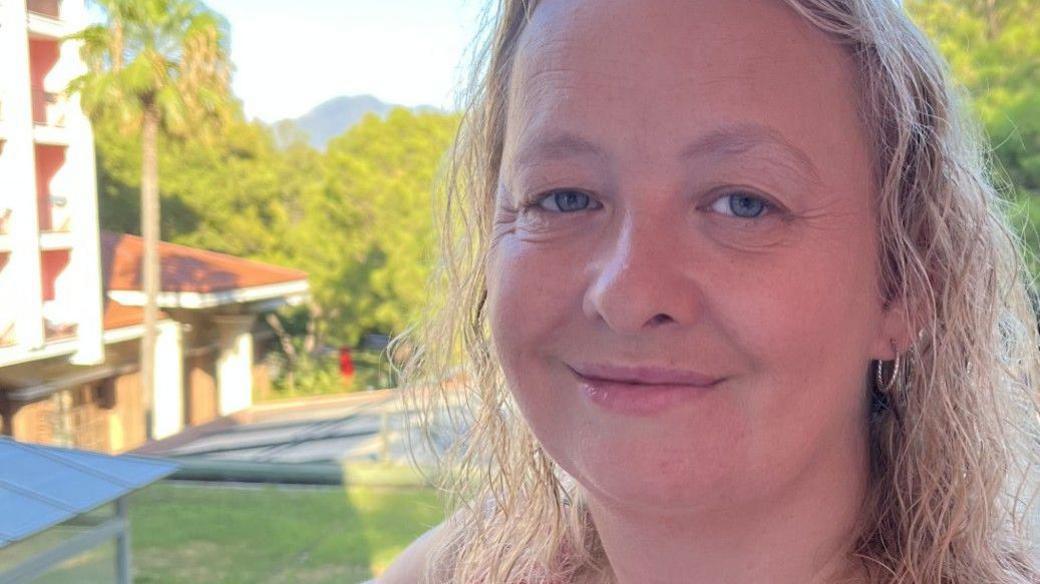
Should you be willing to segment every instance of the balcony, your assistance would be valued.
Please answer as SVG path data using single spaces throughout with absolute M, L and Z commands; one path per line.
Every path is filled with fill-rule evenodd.
M 32 111 L 34 124 L 39 125 L 55 127 L 65 127 L 66 115 L 68 110 L 67 101 L 59 94 L 45 91 L 42 87 L 32 87 Z
M 49 205 L 45 208 L 41 208 L 40 228 L 42 232 L 61 233 L 67 233 L 71 231 L 71 227 L 72 219 L 69 206 L 66 197 L 52 196 L 48 197 Z
M 69 142 L 68 133 L 65 126 L 68 103 L 60 94 L 45 91 L 42 87 L 34 86 L 32 90 L 32 110 L 34 126 L 34 141 L 39 144 L 58 146 L 67 146 Z
M 35 125 L 33 131 L 34 142 L 39 145 L 64 146 L 68 146 L 70 141 L 68 131 L 63 127 Z
M 51 250 L 45 249 L 41 255 L 43 294 L 43 310 L 45 338 L 48 342 L 75 336 L 76 330 L 77 312 L 80 308 L 80 303 L 76 301 L 76 291 L 75 282 L 67 280 L 71 276 L 66 273 L 71 257 L 69 250 Z
M 75 338 L 77 330 L 77 324 L 73 322 L 64 322 L 61 320 L 53 320 L 45 317 L 44 321 L 45 333 L 45 341 L 50 342 Z M 49 303 L 45 303 L 45 312 L 47 307 Z
M 39 242 L 40 249 L 44 251 L 57 251 L 70 250 L 75 246 L 70 232 L 56 232 L 50 231 L 40 233 Z
M 27 29 L 29 33 L 30 39 L 40 39 L 59 40 L 75 31 L 69 23 L 60 19 L 60 16 L 29 10 L 27 17 Z M 34 4 L 47 5 L 61 4 L 59 2 L 29 2 L 30 6 Z M 50 9 L 52 6 L 41 6 L 41 9 Z
M 38 222 L 39 230 L 44 233 L 57 232 L 66 232 L 70 230 L 72 221 L 69 202 L 65 197 L 55 193 L 52 189 L 60 189 L 64 187 L 57 185 L 57 178 L 66 162 L 66 151 L 65 147 L 36 144 L 35 149 L 37 193 Z
M 28 12 L 35 14 L 49 17 L 55 19 L 60 19 L 61 0 L 27 0 L 26 5 Z

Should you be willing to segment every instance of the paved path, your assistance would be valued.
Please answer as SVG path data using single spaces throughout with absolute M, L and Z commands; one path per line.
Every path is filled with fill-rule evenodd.
M 406 409 L 397 390 L 382 390 L 349 397 L 307 399 L 277 404 L 262 404 L 229 418 L 188 430 L 184 434 L 143 447 L 138 453 L 165 456 L 202 456 L 216 460 L 301 463 L 375 461 L 408 462 L 408 439 L 421 444 L 421 437 L 417 428 L 417 413 Z M 435 443 L 441 448 L 446 448 L 451 438 L 445 431 L 435 435 Z M 430 459 L 430 452 L 417 448 L 419 462 Z

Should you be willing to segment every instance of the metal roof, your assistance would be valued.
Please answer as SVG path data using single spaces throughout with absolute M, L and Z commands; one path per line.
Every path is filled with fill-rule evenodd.
M 25 538 L 117 499 L 166 476 L 176 470 L 177 464 L 167 460 L 125 455 L 113 456 L 85 451 L 20 443 L 5 437 L 0 437 L 0 548 Z

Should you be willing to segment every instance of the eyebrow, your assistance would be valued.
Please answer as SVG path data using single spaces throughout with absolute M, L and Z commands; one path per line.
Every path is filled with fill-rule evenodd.
M 780 153 L 798 171 L 816 183 L 820 182 L 819 172 L 809 156 L 801 149 L 793 144 L 776 128 L 759 123 L 750 122 L 725 126 L 712 131 L 683 148 L 679 159 L 687 160 L 714 154 L 734 155 L 743 154 L 756 148 L 771 147 Z
M 568 132 L 556 133 L 546 139 L 538 139 L 526 142 L 519 148 L 514 163 L 518 165 L 526 165 L 548 160 L 586 156 L 590 156 L 606 160 L 608 157 L 604 150 L 594 143 L 584 138 Z
M 746 122 L 716 128 L 687 145 L 680 151 L 679 159 L 684 161 L 714 155 L 735 155 L 744 154 L 756 148 L 771 147 L 781 154 L 796 170 L 816 183 L 820 182 L 819 172 L 807 154 L 792 143 L 776 128 L 756 122 Z M 514 163 L 524 165 L 546 160 L 590 156 L 606 160 L 609 156 L 600 146 L 580 136 L 562 131 L 542 140 L 535 140 L 525 144 L 520 148 Z

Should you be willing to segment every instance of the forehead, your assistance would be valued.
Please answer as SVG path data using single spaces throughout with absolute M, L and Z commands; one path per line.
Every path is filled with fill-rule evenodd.
M 863 155 L 865 137 L 859 121 L 854 63 L 844 50 L 779 0 L 546 0 L 538 6 L 520 38 L 511 76 L 506 156 L 518 143 L 548 132 L 564 131 L 607 146 L 619 137 L 646 157 L 671 155 L 698 138 L 722 128 L 752 124 L 775 129 L 778 136 L 825 164 L 828 158 Z

